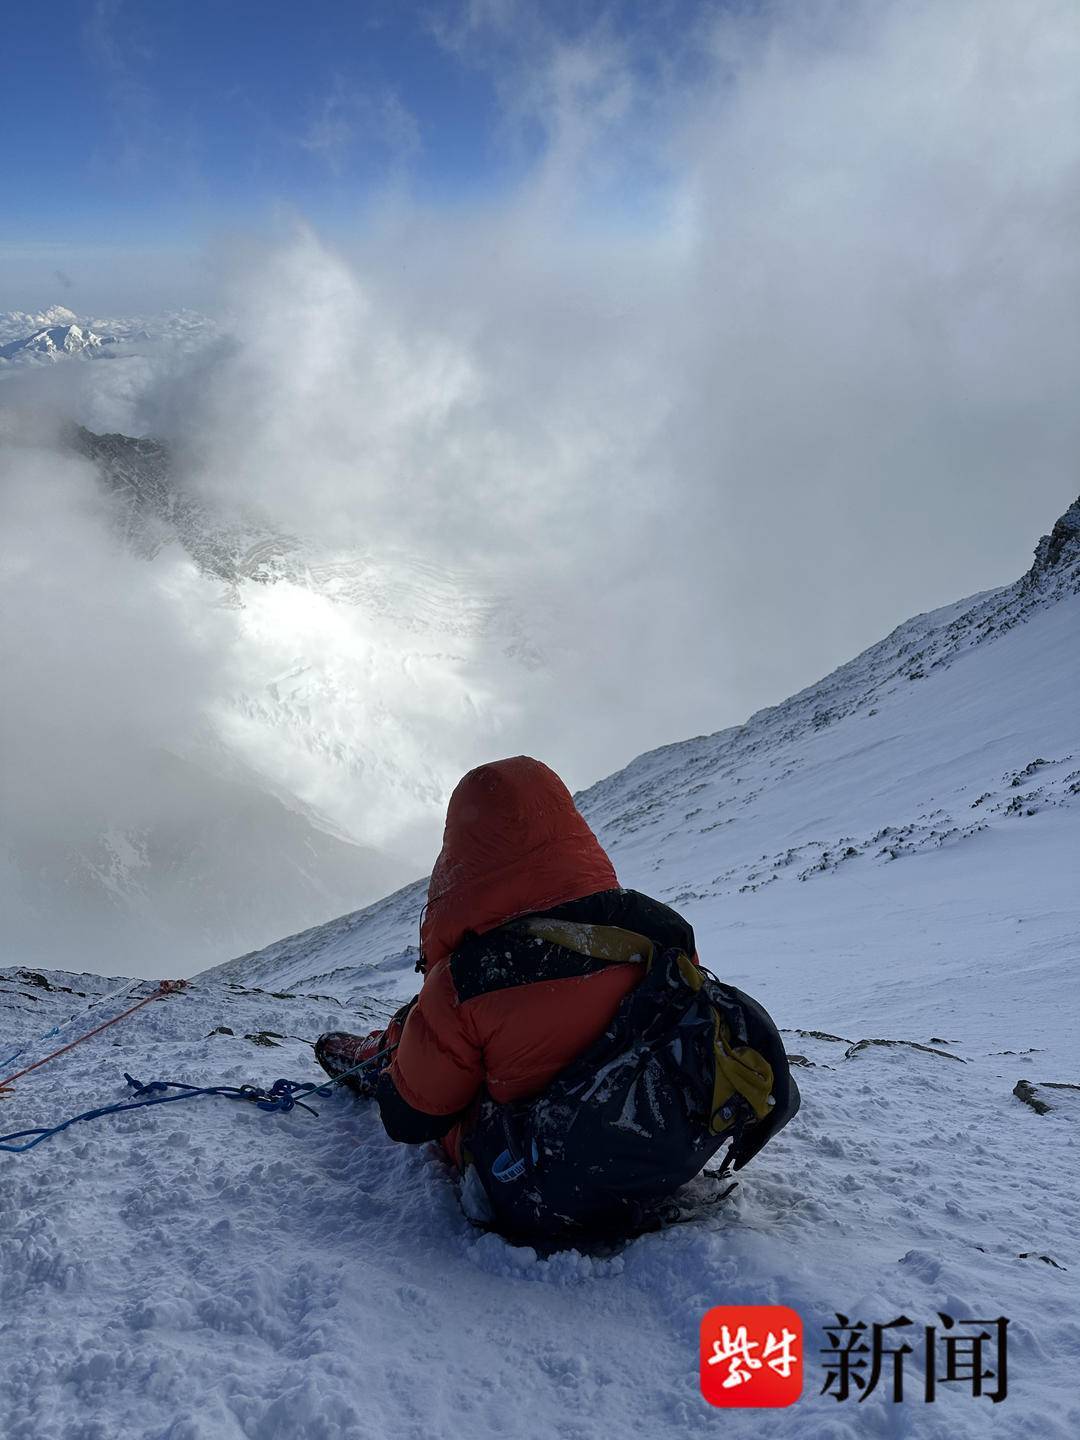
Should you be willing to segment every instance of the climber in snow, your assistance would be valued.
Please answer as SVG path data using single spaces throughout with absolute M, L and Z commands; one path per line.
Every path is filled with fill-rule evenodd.
M 471 1218 L 518 1237 L 649 1228 L 659 1202 L 696 1174 L 725 1143 L 725 1163 L 739 1168 L 796 1112 L 799 1097 L 775 1026 L 757 1003 L 700 968 L 692 928 L 674 909 L 620 886 L 613 865 L 557 774 L 535 759 L 517 757 L 480 766 L 461 779 L 449 802 L 442 848 L 433 871 L 420 927 L 421 990 L 384 1029 L 364 1037 L 333 1032 L 319 1037 L 315 1056 L 332 1077 L 371 1062 L 343 1083 L 377 1101 L 389 1137 L 409 1144 L 438 1140 L 462 1178 L 462 1200 Z

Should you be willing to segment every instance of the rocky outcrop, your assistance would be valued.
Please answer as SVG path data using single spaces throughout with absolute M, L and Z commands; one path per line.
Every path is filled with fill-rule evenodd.
M 1055 524 L 1049 535 L 1042 536 L 1036 548 L 1034 562 L 1025 579 L 1029 585 L 1038 585 L 1052 578 L 1070 578 L 1076 583 L 1074 588 L 1080 588 L 1080 497 Z

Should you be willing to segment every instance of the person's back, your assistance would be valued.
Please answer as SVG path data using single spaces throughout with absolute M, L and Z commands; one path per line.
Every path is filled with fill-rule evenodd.
M 561 978 L 499 964 L 505 947 L 465 945 L 466 938 L 490 935 L 511 920 L 617 888 L 615 870 L 560 779 L 542 763 L 521 756 L 479 767 L 462 778 L 449 803 L 443 845 L 432 875 L 420 936 L 425 978 L 418 1005 L 410 1017 L 379 1099 L 389 1134 L 404 1141 L 443 1132 L 426 1117 L 456 1116 L 475 1102 L 483 1085 L 496 1101 L 508 1102 L 534 1095 L 600 1035 L 624 996 L 640 980 L 640 968 L 630 963 L 606 966 L 589 975 Z M 456 1133 L 447 1148 L 457 1157 Z
M 693 930 L 674 910 L 619 885 L 613 866 L 560 779 L 545 765 L 526 756 L 484 764 L 463 777 L 449 803 L 442 850 L 433 871 L 421 927 L 421 961 L 425 979 L 419 995 L 381 1036 L 322 1036 L 316 1054 L 331 1075 L 380 1052 L 388 1059 L 373 1087 L 388 1135 L 407 1144 L 440 1139 L 453 1163 L 473 1162 L 488 1193 L 507 1189 L 489 1171 L 507 1166 L 514 1145 L 492 1154 L 484 1136 L 510 1134 L 509 1115 L 517 1116 L 615 1033 L 630 996 L 648 975 L 659 975 L 654 956 L 681 956 L 690 975 L 688 994 L 699 986 Z M 768 1093 L 774 1071 L 753 1052 L 761 1074 L 753 1080 Z M 635 1178 L 624 1174 L 617 1182 L 632 1190 Z

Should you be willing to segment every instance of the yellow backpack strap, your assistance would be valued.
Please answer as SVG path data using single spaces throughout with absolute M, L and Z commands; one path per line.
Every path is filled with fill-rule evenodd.
M 728 1118 L 720 1114 L 735 1092 L 745 1098 L 760 1121 L 771 1112 L 774 1077 L 772 1066 L 758 1051 L 749 1046 L 736 1046 L 732 1044 L 730 1034 L 718 1011 L 714 1011 L 714 1041 L 715 1075 L 711 1127 L 715 1134 L 728 1127 Z
M 648 967 L 653 960 L 654 943 L 641 934 L 615 926 L 584 923 L 538 916 L 511 923 L 503 928 L 558 946 L 571 952 L 609 963 L 640 963 Z
M 759 1120 L 764 1118 L 771 1112 L 774 1074 L 771 1064 L 752 1046 L 735 1046 L 718 1010 L 714 1008 L 714 1048 L 715 1074 L 710 1127 L 715 1134 L 729 1127 L 729 1118 L 720 1113 L 735 1093 L 744 1097 Z M 677 963 L 681 977 L 692 991 L 697 992 L 704 986 L 705 977 L 702 971 L 685 952 L 678 952 Z
M 728 1128 L 729 1119 L 720 1113 L 735 1093 L 744 1097 L 759 1120 L 771 1112 L 774 1075 L 771 1065 L 758 1051 L 749 1046 L 735 1046 L 718 1010 L 714 1008 L 714 1049 L 715 1071 L 711 1126 L 714 1134 Z M 682 979 L 692 991 L 697 992 L 704 986 L 705 977 L 702 971 L 684 951 L 677 954 L 677 964 Z

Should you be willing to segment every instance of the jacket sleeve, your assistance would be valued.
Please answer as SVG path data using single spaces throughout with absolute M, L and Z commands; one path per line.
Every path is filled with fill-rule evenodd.
M 379 1086 L 380 1109 L 389 1135 L 411 1143 L 439 1136 L 449 1130 L 454 1118 L 469 1106 L 484 1082 L 483 1051 L 466 1014 L 458 1002 L 447 959 L 443 960 L 429 972 L 419 996 L 404 1025 L 395 1057 Z M 432 1123 L 425 1126 L 424 1116 Z

